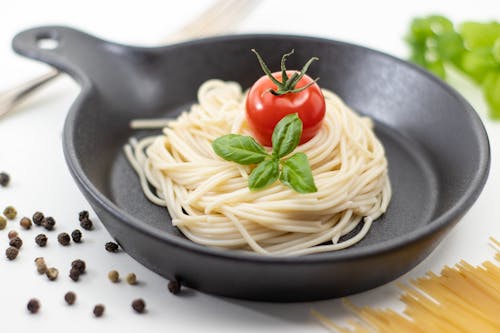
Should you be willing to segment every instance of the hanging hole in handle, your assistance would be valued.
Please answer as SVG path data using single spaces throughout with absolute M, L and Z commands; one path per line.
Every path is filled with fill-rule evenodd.
M 46 31 L 48 32 L 43 32 L 38 34 L 36 37 L 36 44 L 38 48 L 45 50 L 52 50 L 56 49 L 59 45 L 60 43 L 58 35 L 54 32 Z

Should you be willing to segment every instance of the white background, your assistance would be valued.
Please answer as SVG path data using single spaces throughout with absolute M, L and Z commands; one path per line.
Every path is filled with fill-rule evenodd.
M 291 304 L 271 304 L 225 299 L 190 291 L 179 297 L 172 296 L 166 289 L 166 281 L 142 267 L 124 253 L 111 254 L 104 251 L 103 244 L 111 238 L 93 213 L 96 229 L 84 234 L 84 243 L 63 248 L 55 240 L 57 232 L 73 230 L 77 225 L 77 211 L 90 208 L 78 190 L 67 170 L 61 149 L 61 132 L 66 113 L 80 88 L 65 75 L 16 108 L 15 112 L 0 120 L 0 170 L 8 171 L 13 178 L 9 189 L 0 188 L 0 209 L 9 204 L 16 205 L 22 217 L 40 209 L 57 220 L 57 230 L 49 234 L 49 245 L 41 250 L 32 241 L 40 228 L 20 233 L 25 243 L 16 261 L 8 262 L 3 253 L 7 245 L 7 230 L 19 229 L 18 220 L 0 233 L 0 333 L 15 328 L 21 333 L 32 329 L 41 332 L 86 331 L 153 332 L 321 332 L 325 330 L 308 314 L 311 308 L 318 309 L 331 319 L 344 320 L 348 317 L 338 300 Z M 443 13 L 455 21 L 500 19 L 500 4 L 495 1 L 264 1 L 234 30 L 238 32 L 271 32 L 309 34 L 352 42 L 378 49 L 403 58 L 407 56 L 407 50 L 402 38 L 412 17 L 434 13 Z M 108 39 L 131 44 L 154 45 L 210 5 L 212 1 L 58 1 L 54 0 L 36 1 L 17 0 L 2 3 L 0 11 L 0 92 L 46 70 L 45 66 L 15 55 L 10 48 L 10 41 L 16 32 L 35 25 L 56 24 L 69 25 Z M 500 238 L 498 199 L 500 195 L 500 123 L 489 122 L 481 94 L 467 82 L 461 82 L 461 90 L 479 112 L 489 133 L 492 151 L 491 173 L 483 193 L 469 212 L 432 255 L 413 270 L 395 282 L 406 282 L 431 270 L 438 271 L 445 264 L 452 265 L 462 258 L 476 264 L 493 257 L 493 250 L 487 245 L 489 236 Z M 356 304 L 400 307 L 396 283 L 389 284 L 349 298 Z M 49 265 L 59 267 L 61 276 L 56 283 L 36 274 L 33 258 L 44 255 Z M 115 285 L 107 280 L 106 273 L 115 268 L 121 273 L 135 272 L 141 284 L 133 287 L 123 282 Z M 67 277 L 71 260 L 81 258 L 87 261 L 88 273 L 76 284 Z M 138 316 L 130 309 L 130 301 L 141 296 L 147 303 L 148 313 Z M 40 313 L 34 317 L 26 312 L 26 303 L 30 297 L 38 297 L 43 304 Z M 79 297 L 73 308 L 64 305 L 63 296 L 67 290 L 74 290 Z M 107 309 L 104 318 L 94 319 L 90 313 L 95 303 L 104 303 Z

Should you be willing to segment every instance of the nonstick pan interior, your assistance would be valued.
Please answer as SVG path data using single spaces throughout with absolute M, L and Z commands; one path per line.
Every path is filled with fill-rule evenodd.
M 13 42 L 17 52 L 51 64 L 72 75 L 82 86 L 82 92 L 70 111 L 66 122 L 63 143 L 68 165 L 78 184 L 110 232 L 133 257 L 155 271 L 169 278 L 177 278 L 187 285 L 211 293 L 255 300 L 296 301 L 334 297 L 365 290 L 389 281 L 406 272 L 427 256 L 447 232 L 475 201 L 486 180 L 489 164 L 489 149 L 485 131 L 473 109 L 453 90 L 436 78 L 413 66 L 395 58 L 366 48 L 340 42 L 299 36 L 257 35 L 217 37 L 160 48 L 136 48 L 110 43 L 68 28 L 58 27 L 42 27 L 21 32 Z M 205 248 L 189 241 L 172 225 L 166 209 L 153 205 L 144 197 L 137 178 L 121 149 L 131 135 L 142 136 L 160 132 L 133 132 L 127 125 L 134 118 L 174 117 L 195 102 L 197 87 L 210 78 L 237 81 L 246 89 L 263 74 L 250 48 L 256 48 L 273 68 L 278 68 L 281 54 L 294 48 L 295 54 L 287 60 L 289 68 L 297 68 L 313 55 L 321 59 L 310 68 L 311 77 L 320 76 L 320 85 L 335 92 L 353 109 L 376 120 L 376 133 L 386 148 L 393 196 L 387 213 L 375 222 L 367 236 L 355 246 L 338 252 L 288 258 L 267 258 L 253 254 Z M 40 37 L 60 40 L 59 48 L 52 51 L 38 49 L 36 42 Z

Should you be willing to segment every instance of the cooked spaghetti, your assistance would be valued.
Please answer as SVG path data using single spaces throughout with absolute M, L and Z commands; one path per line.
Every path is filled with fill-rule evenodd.
M 241 165 L 221 159 L 213 150 L 211 144 L 216 138 L 229 133 L 252 135 L 245 118 L 245 95 L 237 83 L 210 79 L 198 89 L 198 102 L 176 119 L 161 121 L 139 120 L 131 123 L 134 128 L 163 127 L 163 135 L 145 138 L 139 141 L 132 139 L 125 147 L 126 155 L 139 177 L 143 191 L 151 202 L 167 208 L 173 222 L 187 238 L 197 243 L 213 247 L 248 250 L 267 255 L 300 255 L 344 249 L 360 241 L 368 232 L 374 220 L 385 212 L 391 197 L 387 162 L 383 146 L 374 134 L 372 121 L 353 112 L 338 96 L 327 90 L 323 90 L 327 110 L 321 129 L 312 139 L 296 148 L 295 152 L 302 152 L 307 155 L 318 191 L 301 195 L 278 181 L 261 191 L 250 191 L 247 181 L 254 166 Z

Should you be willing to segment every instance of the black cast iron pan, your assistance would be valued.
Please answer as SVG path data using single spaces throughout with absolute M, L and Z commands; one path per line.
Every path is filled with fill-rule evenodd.
M 47 63 L 69 74 L 80 83 L 82 90 L 68 114 L 64 128 L 63 147 L 68 166 L 78 185 L 110 233 L 131 256 L 152 270 L 170 279 L 177 278 L 185 285 L 208 293 L 246 299 L 272 301 L 303 301 L 343 296 L 372 288 L 392 280 L 411 269 L 428 255 L 476 200 L 486 180 L 490 161 L 488 140 L 484 128 L 471 106 L 452 89 L 435 77 L 399 59 L 363 47 L 335 41 L 308 37 L 276 35 L 246 35 L 209 38 L 158 48 L 131 47 L 108 42 L 66 27 L 48 26 L 23 31 L 14 38 L 13 47 L 18 53 Z M 150 203 L 143 195 L 136 176 L 123 155 L 122 147 L 133 133 L 129 128 L 129 120 L 136 118 L 173 117 L 196 100 L 197 87 L 210 77 L 237 81 L 246 89 L 262 74 L 251 48 L 256 48 L 275 69 L 282 54 L 293 48 L 297 52 L 288 60 L 289 68 L 297 68 L 313 55 L 321 59 L 310 68 L 311 77 L 321 76 L 320 86 L 333 90 L 357 111 L 376 120 L 376 132 L 386 148 L 394 196 L 387 213 L 375 223 L 366 238 L 353 247 L 337 252 L 282 258 L 203 247 L 186 239 L 170 223 L 166 210 Z M 40 49 L 40 39 L 55 39 L 59 46 L 52 50 Z

